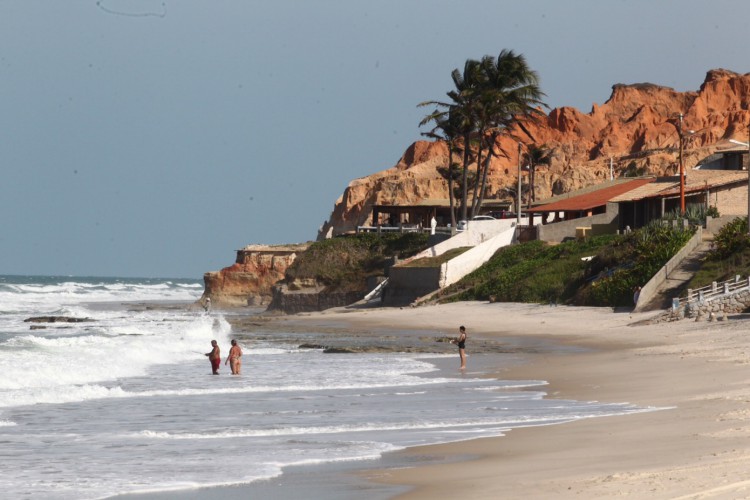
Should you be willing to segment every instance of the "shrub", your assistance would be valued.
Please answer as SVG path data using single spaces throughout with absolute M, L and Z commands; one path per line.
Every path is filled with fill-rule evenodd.
M 699 288 L 710 284 L 714 281 L 725 281 L 737 275 L 744 276 L 750 275 L 750 238 L 747 233 L 747 217 L 737 218 L 723 226 L 715 236 L 712 250 L 708 255 L 700 269 L 689 282 L 688 288 Z
M 427 244 L 428 235 L 424 233 L 385 234 L 361 233 L 360 234 L 329 239 L 313 243 L 307 250 L 298 256 L 286 272 L 285 280 L 290 281 L 297 279 L 314 279 L 331 290 L 348 291 L 365 289 L 367 277 L 383 275 L 385 267 L 390 263 L 393 257 L 406 258 L 424 249 Z
M 723 259 L 731 255 L 742 251 L 750 246 L 750 238 L 748 235 L 748 226 L 747 217 L 738 217 L 721 228 L 715 236 L 714 240 L 715 250 L 712 256 L 713 259 Z
M 606 306 L 621 306 L 632 305 L 633 287 L 644 285 L 689 239 L 695 231 L 662 223 L 656 223 L 626 235 L 609 235 L 593 237 L 583 241 L 569 241 L 554 246 L 537 241 L 502 248 L 484 265 L 439 294 L 440 300 L 446 301 L 465 300 L 486 300 L 492 295 L 498 301 L 533 302 L 540 303 L 555 302 L 579 305 Z
M 621 241 L 615 243 L 622 248 L 604 248 L 605 255 L 598 254 L 592 266 L 591 272 L 596 274 L 589 275 L 589 284 L 579 290 L 575 302 L 581 305 L 604 306 L 632 306 L 632 296 L 635 286 L 642 286 L 687 243 L 694 233 L 694 228 L 686 228 L 658 221 L 654 221 L 647 226 L 633 232 Z M 601 262 L 609 262 L 613 265 L 604 269 L 596 269 L 597 265 L 601 266 Z
M 585 241 L 572 241 L 554 245 L 550 245 L 540 241 L 534 241 L 502 248 L 484 265 L 439 294 L 444 301 L 467 300 L 486 300 L 492 295 L 499 301 L 532 302 L 568 302 L 573 298 L 578 286 L 582 282 L 588 264 L 581 258 L 593 256 L 599 248 L 618 237 L 614 236 L 598 236 Z

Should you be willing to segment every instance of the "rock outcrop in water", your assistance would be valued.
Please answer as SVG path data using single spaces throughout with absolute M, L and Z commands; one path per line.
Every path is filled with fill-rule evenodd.
M 679 114 L 684 114 L 683 128 L 686 138 L 684 155 L 686 168 L 692 167 L 701 159 L 714 152 L 717 144 L 732 138 L 747 142 L 750 119 L 750 75 L 742 75 L 719 68 L 708 72 L 699 91 L 679 92 L 671 88 L 648 83 L 627 85 L 614 84 L 610 99 L 602 105 L 594 104 L 590 113 L 584 113 L 570 106 L 554 109 L 539 123 L 528 127 L 528 134 L 520 131 L 516 134 L 524 139 L 525 144 L 547 145 L 552 151 L 551 166 L 537 168 L 535 186 L 538 200 L 588 186 L 609 178 L 612 157 L 615 177 L 621 176 L 627 171 L 659 175 L 675 175 L 677 167 L 678 135 L 675 121 Z M 447 166 L 448 152 L 444 143 L 420 141 L 411 145 L 394 167 L 369 176 L 353 180 L 336 202 L 329 220 L 321 227 L 318 237 L 322 238 L 353 231 L 357 226 L 370 224 L 371 207 L 376 204 L 412 204 L 424 199 L 448 199 L 447 183 L 437 172 L 437 167 Z M 487 198 L 504 198 L 503 189 L 517 182 L 517 142 L 506 137 L 497 142 L 508 157 L 495 158 L 490 166 Z
M 236 261 L 233 265 L 216 272 L 208 272 L 204 274 L 205 289 L 201 302 L 209 296 L 214 306 L 219 307 L 263 306 L 270 304 L 273 294 L 273 286 L 280 280 L 284 278 L 284 274 L 299 253 L 307 249 L 308 244 L 291 244 L 289 245 L 249 245 L 242 249 L 237 251 Z

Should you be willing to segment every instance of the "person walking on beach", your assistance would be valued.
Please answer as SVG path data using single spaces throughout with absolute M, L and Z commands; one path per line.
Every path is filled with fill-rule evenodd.
M 211 352 L 205 354 L 209 359 L 212 369 L 212 373 L 215 375 L 219 375 L 218 371 L 220 366 L 220 349 L 216 340 L 212 340 L 211 343 L 212 347 L 213 347 Z
M 229 354 L 225 362 L 225 366 L 228 362 L 230 365 L 231 373 L 234 375 L 241 375 L 241 363 L 242 351 L 240 347 L 235 339 L 231 340 L 232 347 L 230 349 Z
M 459 337 L 455 339 L 451 340 L 451 343 L 457 345 L 459 349 L 460 363 L 461 361 L 460 369 L 465 370 L 466 364 L 465 345 L 467 334 L 464 326 L 459 326 Z

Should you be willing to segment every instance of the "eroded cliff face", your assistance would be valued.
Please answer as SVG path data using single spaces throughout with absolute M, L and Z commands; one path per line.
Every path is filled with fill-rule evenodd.
M 526 144 L 547 145 L 552 151 L 551 165 L 537 167 L 535 189 L 537 199 L 542 199 L 591 185 L 609 178 L 611 157 L 616 177 L 635 167 L 653 175 L 673 175 L 677 172 L 678 137 L 675 119 L 681 112 L 684 116 L 683 129 L 686 138 L 684 160 L 687 169 L 715 151 L 717 143 L 733 138 L 745 142 L 750 121 L 750 75 L 742 75 L 718 68 L 708 72 L 700 90 L 693 92 L 678 92 L 670 88 L 652 84 L 614 85 L 611 96 L 605 104 L 593 106 L 588 114 L 571 107 L 554 108 L 541 122 L 527 126 L 528 132 L 516 131 Z M 355 230 L 357 225 L 371 225 L 370 215 L 373 204 L 410 204 L 423 199 L 448 199 L 447 182 L 437 173 L 437 167 L 448 166 L 448 151 L 445 143 L 420 141 L 410 146 L 396 165 L 389 169 L 352 181 L 338 200 L 328 221 L 321 227 L 318 237 L 323 238 Z M 497 143 L 507 156 L 493 159 L 489 173 L 487 198 L 505 199 L 503 189 L 517 183 L 518 148 L 515 140 L 503 137 Z M 524 171 L 524 183 L 529 182 Z
M 216 272 L 208 272 L 204 274 L 205 289 L 201 302 L 208 296 L 215 307 L 267 306 L 273 297 L 273 287 L 278 281 L 282 280 L 287 269 L 294 261 L 297 255 L 307 249 L 308 244 L 271 246 L 267 245 L 250 245 L 237 251 L 236 261 L 233 265 Z

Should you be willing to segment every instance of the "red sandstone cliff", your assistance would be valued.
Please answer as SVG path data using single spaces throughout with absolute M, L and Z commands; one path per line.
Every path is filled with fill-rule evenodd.
M 294 261 L 297 255 L 307 249 L 307 244 L 271 246 L 265 245 L 250 245 L 237 252 L 236 263 L 217 272 L 208 272 L 204 274 L 205 288 L 201 303 L 206 297 L 210 297 L 213 304 L 218 307 L 258 306 L 269 305 L 273 295 L 273 285 L 283 278 L 287 269 Z
M 615 176 L 620 176 L 629 167 L 636 166 L 654 175 L 672 175 L 676 173 L 678 135 L 673 121 L 681 112 L 684 116 L 683 129 L 686 135 L 685 166 L 689 168 L 714 151 L 718 142 L 733 138 L 747 142 L 747 129 L 750 119 L 750 75 L 742 75 L 719 68 L 708 72 L 704 82 L 697 92 L 678 92 L 670 88 L 651 84 L 615 85 L 608 101 L 601 105 L 593 105 L 591 112 L 585 114 L 572 107 L 555 108 L 540 123 L 527 127 L 531 137 L 527 137 L 526 143 L 545 144 L 553 150 L 551 166 L 537 168 L 535 186 L 538 200 L 594 184 L 608 178 L 610 156 L 614 159 Z M 370 224 L 371 207 L 375 204 L 409 204 L 424 199 L 448 199 L 447 183 L 437 172 L 436 167 L 447 165 L 447 148 L 444 143 L 420 141 L 411 145 L 394 167 L 351 182 L 343 194 L 336 202 L 330 218 L 319 231 L 320 238 L 352 231 L 359 225 Z M 498 143 L 507 154 L 507 158 L 495 158 L 490 167 L 487 198 L 502 198 L 503 188 L 515 184 L 518 160 L 516 141 L 502 137 Z

